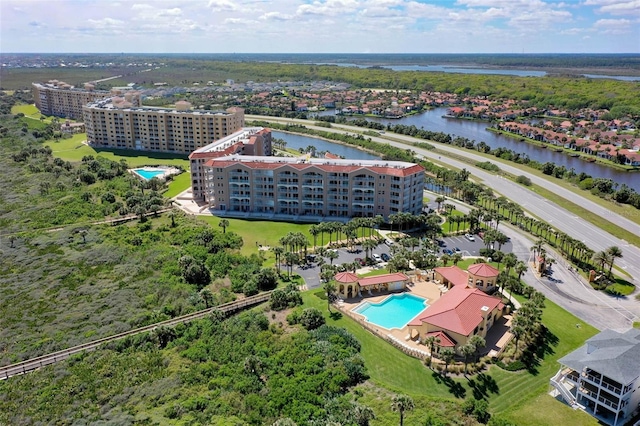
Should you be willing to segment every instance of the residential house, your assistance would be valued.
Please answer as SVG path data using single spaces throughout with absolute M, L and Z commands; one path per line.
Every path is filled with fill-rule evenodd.
M 623 425 L 638 412 L 640 401 L 640 330 L 632 329 L 622 332 L 608 329 L 587 340 L 585 345 L 565 356 L 559 360 L 561 367 L 555 376 L 549 380 L 553 388 L 552 393 L 560 396 L 575 409 L 581 409 L 595 417 L 602 423 L 614 426 Z

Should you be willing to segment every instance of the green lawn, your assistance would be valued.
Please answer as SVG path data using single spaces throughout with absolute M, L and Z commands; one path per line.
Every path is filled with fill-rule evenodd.
M 457 210 L 452 210 L 450 214 L 445 217 L 445 222 L 441 225 L 442 231 L 445 235 L 458 231 L 463 231 L 467 228 L 467 224 L 460 223 L 460 225 L 453 223 L 449 220 L 449 217 L 458 216 L 464 216 L 464 213 Z
M 58 141 L 52 140 L 45 142 L 45 146 L 50 146 L 55 156 L 67 161 L 78 162 L 86 155 L 101 156 L 114 161 L 125 159 L 131 167 L 136 167 L 156 165 L 167 165 L 180 166 L 187 170 L 189 169 L 189 161 L 185 158 L 176 158 L 175 154 L 158 153 L 130 150 L 95 149 L 83 143 L 86 139 L 86 133 L 73 135 L 71 139 L 62 139 Z
M 498 392 L 487 395 L 490 405 L 490 411 L 503 417 L 518 425 L 539 426 L 558 423 L 549 419 L 557 419 L 564 424 L 597 425 L 589 416 L 571 408 L 547 395 L 549 379 L 556 373 L 559 367 L 557 360 L 583 344 L 586 339 L 596 334 L 597 330 L 577 318 L 550 301 L 545 301 L 546 307 L 543 314 L 543 322 L 557 339 L 550 347 L 544 359 L 533 374 L 527 371 L 517 372 L 509 372 L 492 365 L 487 374 L 495 380 Z M 327 323 L 343 327 L 356 336 L 362 345 L 362 354 L 373 382 L 394 392 L 403 392 L 417 397 L 421 396 L 454 399 L 450 386 L 439 382 L 431 371 L 418 360 L 405 355 L 385 341 L 362 328 L 356 321 L 346 316 L 335 319 L 329 317 L 325 300 L 320 297 L 321 291 L 314 290 L 303 293 L 303 299 L 306 307 L 314 306 L 326 314 Z M 465 378 L 455 378 L 452 383 L 459 388 L 462 387 L 467 397 L 473 394 Z
M 278 245 L 278 240 L 284 236 L 289 232 L 302 232 L 309 240 L 313 245 L 313 239 L 308 231 L 310 224 L 295 224 L 283 222 L 256 221 L 237 219 L 227 219 L 229 222 L 228 231 L 232 231 L 240 235 L 243 239 L 244 243 L 241 252 L 245 255 L 249 255 L 254 253 L 258 253 L 258 245 L 267 246 L 272 247 Z M 208 223 L 215 228 L 219 227 L 220 218 L 213 216 L 200 216 L 199 218 Z M 273 258 L 273 254 L 269 251 L 263 251 L 267 259 Z
M 15 115 L 19 113 L 24 113 L 25 117 L 33 119 L 40 121 L 40 117 L 44 115 L 32 104 L 20 104 L 18 105 L 14 105 L 11 109 L 11 113 Z M 45 116 L 44 123 L 49 123 L 56 117 L 52 116 Z M 67 119 L 58 119 L 62 122 Z M 74 119 L 69 121 L 75 121 Z
M 167 198 L 171 198 L 176 196 L 188 189 L 191 185 L 191 178 L 190 173 L 182 173 L 174 178 L 170 183 L 169 181 L 168 189 L 163 195 Z

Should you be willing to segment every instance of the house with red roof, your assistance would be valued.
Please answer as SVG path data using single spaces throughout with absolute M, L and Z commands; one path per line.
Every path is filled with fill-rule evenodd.
M 478 335 L 484 338 L 491 327 L 497 319 L 501 318 L 504 310 L 504 305 L 499 298 L 491 296 L 476 288 L 459 285 L 453 287 L 442 295 L 438 300 L 413 319 L 408 325 L 410 335 L 417 335 L 422 339 L 427 336 L 435 333 L 444 335 L 447 339 L 439 339 L 443 341 L 453 343 L 455 347 L 464 346 L 473 335 Z

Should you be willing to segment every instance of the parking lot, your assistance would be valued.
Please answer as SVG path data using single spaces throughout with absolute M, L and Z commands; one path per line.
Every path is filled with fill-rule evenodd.
M 473 256 L 478 257 L 481 249 L 485 248 L 484 242 L 478 235 L 474 235 L 475 241 L 470 241 L 463 235 L 458 236 L 439 238 L 444 242 L 444 246 L 438 248 L 438 256 L 442 255 L 444 250 L 450 250 L 454 253 L 457 248 L 462 256 Z M 321 286 L 319 275 L 320 269 L 316 263 L 312 263 L 307 266 L 294 268 L 295 272 L 302 276 L 306 283 L 309 289 L 317 288 Z M 365 259 L 365 253 L 360 246 L 356 246 L 356 251 L 350 251 L 346 248 L 337 249 L 338 258 L 333 261 L 334 265 L 354 262 L 356 258 Z M 370 257 L 375 257 L 374 254 L 381 256 L 384 254 L 391 255 L 390 247 L 382 242 L 370 253 Z M 506 244 L 503 244 L 500 250 L 505 253 L 512 252 L 512 244 L 509 240 Z M 385 265 L 385 262 L 381 262 L 380 265 Z M 499 247 L 495 245 L 496 250 Z

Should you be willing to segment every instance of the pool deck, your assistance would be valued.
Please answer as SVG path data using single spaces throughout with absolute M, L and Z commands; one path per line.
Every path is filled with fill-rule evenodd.
M 429 353 L 429 348 L 410 337 L 407 325 L 400 329 L 387 329 L 376 324 L 367 322 L 363 315 L 358 314 L 352 311 L 363 302 L 379 303 L 391 295 L 405 293 L 412 294 L 427 299 L 426 303 L 430 306 L 440 298 L 444 289 L 439 283 L 432 281 L 419 279 L 412 275 L 410 284 L 402 291 L 391 292 L 385 291 L 379 293 L 375 292 L 370 296 L 365 292 L 362 297 L 347 299 L 338 303 L 339 310 L 355 319 L 367 329 L 387 340 L 394 340 L 409 353 L 413 350 Z M 496 356 L 512 338 L 509 330 L 511 322 L 511 315 L 504 315 L 501 319 L 497 320 L 488 332 L 485 339 L 487 343 L 482 355 Z

